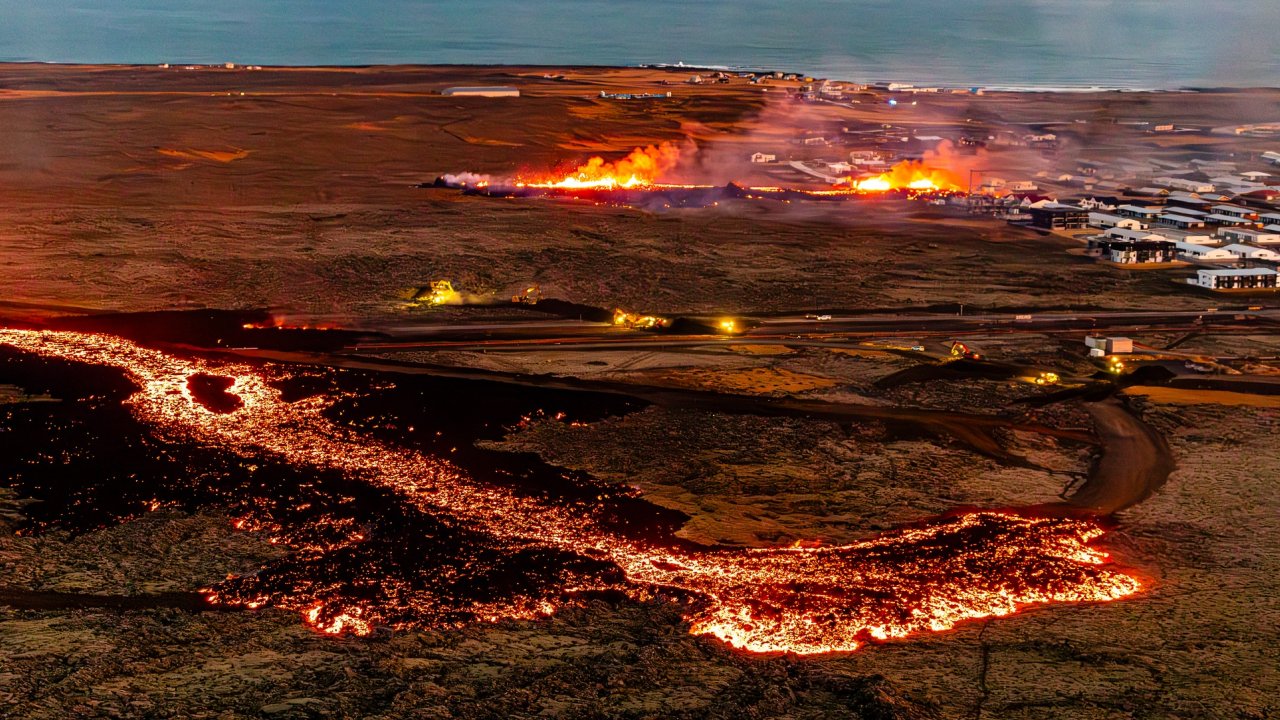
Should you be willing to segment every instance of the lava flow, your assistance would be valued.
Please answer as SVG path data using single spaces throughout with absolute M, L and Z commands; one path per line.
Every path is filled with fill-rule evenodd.
M 554 554 L 618 568 L 614 573 L 571 572 L 556 597 L 514 596 L 499 602 L 478 600 L 465 609 L 474 621 L 535 617 L 553 612 L 573 592 L 613 589 L 641 599 L 657 592 L 683 598 L 692 632 L 710 635 L 749 651 L 807 654 L 854 650 L 867 642 L 948 629 L 967 619 L 1008 615 L 1028 606 L 1055 602 L 1110 601 L 1138 592 L 1139 582 L 1107 564 L 1106 554 L 1089 546 L 1104 531 L 1093 521 L 1030 517 L 1000 512 L 973 512 L 887 533 L 871 540 L 841 546 L 742 550 L 644 543 L 610 531 L 591 508 L 557 503 L 483 483 L 446 460 L 380 442 L 329 419 L 324 413 L 334 400 L 318 395 L 290 402 L 271 386 L 264 368 L 171 355 L 112 336 L 71 332 L 0 329 L 0 343 L 40 356 L 122 369 L 139 388 L 126 402 L 134 415 L 169 439 L 219 447 L 252 458 L 266 454 L 296 466 L 343 473 L 383 488 L 443 523 L 496 538 L 511 567 L 530 573 L 534 558 Z M 422 591 L 397 587 L 390 596 L 377 575 L 310 584 L 303 578 L 282 588 L 263 589 L 257 576 L 234 577 L 208 591 L 211 602 L 293 609 L 310 625 L 325 632 L 367 634 L 379 626 L 425 625 L 396 618 L 433 616 L 409 613 L 428 596 Z M 290 549 L 316 557 L 345 552 L 374 540 L 365 529 L 339 523 L 328 529 L 324 542 Z M 197 395 L 204 384 L 238 400 L 213 407 Z M 433 569 L 425 567 L 420 575 L 431 582 Z

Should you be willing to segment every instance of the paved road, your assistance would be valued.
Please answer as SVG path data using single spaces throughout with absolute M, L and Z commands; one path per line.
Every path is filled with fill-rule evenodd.
M 742 319 L 747 328 L 741 333 L 693 335 L 631 330 L 607 324 L 566 321 L 514 321 L 464 325 L 428 324 L 378 326 L 377 330 L 389 336 L 387 340 L 360 343 L 349 348 L 357 352 L 385 352 L 438 349 L 497 351 L 548 348 L 583 350 L 695 346 L 715 342 L 732 341 L 765 344 L 821 345 L 879 337 L 959 337 L 972 334 L 1018 333 L 1071 333 L 1108 332 L 1112 334 L 1135 333 L 1151 327 L 1164 331 L 1217 329 L 1280 328 L 1280 309 L 1270 308 L 1256 311 L 1230 312 L 1171 312 L 1160 310 L 1115 311 L 1091 313 L 1041 313 L 1019 320 L 1012 314 L 976 315 L 928 315 L 894 314 L 834 317 L 826 321 L 807 320 L 800 316 Z M 709 317 L 704 322 L 713 326 L 717 319 Z

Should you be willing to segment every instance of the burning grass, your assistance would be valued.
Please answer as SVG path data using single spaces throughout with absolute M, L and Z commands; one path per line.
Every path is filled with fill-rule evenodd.
M 445 524 L 490 536 L 515 573 L 536 573 L 549 556 L 581 558 L 579 563 L 557 576 L 563 584 L 557 592 L 474 599 L 443 611 L 437 588 L 455 568 L 420 568 L 420 585 L 386 581 L 375 562 L 362 566 L 364 575 L 334 581 L 307 577 L 304 563 L 288 583 L 266 587 L 258 575 L 233 578 L 207 591 L 211 602 L 258 607 L 268 605 L 298 611 L 309 625 L 323 632 L 367 634 L 380 625 L 407 626 L 536 617 L 548 614 L 583 591 L 617 590 L 641 600 L 657 592 L 683 599 L 691 630 L 751 651 L 809 654 L 855 650 L 866 642 L 946 630 L 967 619 L 1007 615 L 1024 607 L 1048 603 L 1115 600 L 1139 591 L 1139 581 L 1106 564 L 1107 555 L 1090 546 L 1105 531 L 1094 521 L 1028 517 L 1004 512 L 969 512 L 849 545 L 738 550 L 636 540 L 617 533 L 593 506 L 553 502 L 476 481 L 447 460 L 383 443 L 327 418 L 331 398 L 321 394 L 288 402 L 259 368 L 175 356 L 111 336 L 72 332 L 0 330 L 0 343 L 44 357 L 121 368 L 139 388 L 126 402 L 134 415 L 168 437 L 221 448 L 253 458 L 265 453 L 297 466 L 341 472 L 381 487 Z M 371 540 L 368 530 L 349 523 L 332 523 L 290 536 L 277 527 L 245 519 L 242 529 L 274 534 L 297 555 L 314 558 L 345 554 Z M 217 389 L 218 405 L 201 396 L 201 385 Z M 617 568 L 616 572 L 593 571 L 600 563 Z

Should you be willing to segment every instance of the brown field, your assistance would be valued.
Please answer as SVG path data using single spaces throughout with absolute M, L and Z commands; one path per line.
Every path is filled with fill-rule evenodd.
M 443 276 L 474 292 L 502 294 L 534 279 L 552 296 L 592 304 L 664 311 L 777 310 L 816 306 L 893 307 L 958 301 L 977 306 L 1142 305 L 1153 293 L 1172 306 L 1194 307 L 1204 300 L 1168 285 L 1169 272 L 1133 273 L 1065 255 L 1070 241 L 901 203 L 870 203 L 853 207 L 732 207 L 656 215 L 622 208 L 476 198 L 412 187 L 447 172 L 509 173 L 548 168 L 660 141 L 698 144 L 694 171 L 717 158 L 736 159 L 713 179 L 795 183 L 799 177 L 763 175 L 740 159 L 753 148 L 778 141 L 789 156 L 839 155 L 840 148 L 785 149 L 798 131 L 889 119 L 870 92 L 855 106 L 814 105 L 792 112 L 743 81 L 723 86 L 657 85 L 686 75 L 655 70 L 574 69 L 565 81 L 543 80 L 544 68 L 275 69 L 243 71 L 0 65 L 0 120 L 8 139 L 0 148 L 0 295 L 8 300 L 121 309 L 270 306 L 311 314 L 398 315 L 398 293 Z M 1216 124 L 1263 117 L 1276 106 L 1276 93 L 1244 91 L 1207 95 L 1159 94 L 935 96 L 894 112 L 893 122 L 922 129 L 966 125 L 1091 120 L 1072 129 L 1071 156 L 1152 152 L 1150 137 L 1109 120 L 1176 116 Z M 520 84 L 525 96 L 514 99 L 452 98 L 432 94 L 452 84 Z M 1046 166 L 1039 155 L 994 151 L 983 162 L 1010 175 Z M 593 96 L 601 90 L 673 90 L 673 100 L 651 103 L 606 101 Z

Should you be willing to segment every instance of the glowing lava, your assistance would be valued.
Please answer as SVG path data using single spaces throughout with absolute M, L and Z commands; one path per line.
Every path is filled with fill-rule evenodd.
M 577 190 L 596 189 L 630 189 L 656 186 L 661 175 L 674 167 L 679 160 L 679 149 L 670 142 L 634 149 L 628 156 L 615 162 L 607 162 L 601 157 L 594 157 L 562 177 L 518 178 L 515 186 L 520 187 Z
M 336 470 L 396 492 L 403 500 L 451 522 L 497 538 L 515 559 L 519 551 L 550 550 L 612 563 L 621 570 L 621 583 L 599 581 L 576 590 L 616 589 L 642 599 L 658 590 L 684 598 L 691 630 L 755 652 L 783 651 L 804 654 L 854 650 L 866 642 L 948 629 L 967 619 L 1008 615 L 1026 606 L 1056 602 L 1111 601 L 1139 591 L 1138 581 L 1106 564 L 1107 556 L 1089 545 L 1104 532 L 1092 521 L 1027 517 L 1009 513 L 975 512 L 886 533 L 872 540 L 840 546 L 751 549 L 652 547 L 610 533 L 584 508 L 557 505 L 484 484 L 447 461 L 382 443 L 328 419 L 324 412 L 332 400 L 316 396 L 288 403 L 268 382 L 266 372 L 253 366 L 174 356 L 115 337 L 83 333 L 0 329 L 0 342 L 37 355 L 122 368 L 140 388 L 126 401 L 134 415 L 171 439 L 213 445 L 253 458 L 265 452 L 297 466 Z M 395 625 L 405 606 L 428 602 L 408 589 L 396 589 L 383 606 L 343 584 L 324 586 L 324 594 L 301 582 L 284 591 L 265 592 L 246 575 L 209 590 L 210 601 L 254 607 L 273 605 L 298 611 L 310 626 L 327 633 L 367 634 L 380 625 Z M 555 611 L 555 603 L 544 598 L 515 597 L 503 602 L 476 602 L 466 610 L 473 621 L 540 617 Z M 227 377 L 225 392 L 240 399 L 233 408 L 211 409 L 192 395 L 192 377 Z M 367 541 L 362 530 L 346 525 L 332 527 L 325 542 L 291 549 L 319 557 Z M 361 587 L 378 586 L 380 577 L 361 577 Z M 244 529 L 270 532 L 272 528 L 239 523 Z

